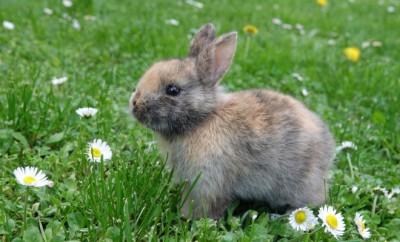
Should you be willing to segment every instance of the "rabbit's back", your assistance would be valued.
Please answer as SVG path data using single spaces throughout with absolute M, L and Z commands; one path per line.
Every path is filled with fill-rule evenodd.
M 187 179 L 192 180 L 201 172 L 202 179 L 225 192 L 230 199 L 237 198 L 252 200 L 267 201 L 273 209 L 283 206 L 296 207 L 321 203 L 324 199 L 324 180 L 331 165 L 334 157 L 334 143 L 329 131 L 320 119 L 296 100 L 288 96 L 265 90 L 253 90 L 227 94 L 211 115 L 192 132 L 171 142 L 166 141 L 162 142 L 169 152 L 179 181 Z

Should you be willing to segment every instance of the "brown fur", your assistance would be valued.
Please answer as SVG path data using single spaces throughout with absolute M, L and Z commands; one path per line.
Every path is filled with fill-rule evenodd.
M 253 90 L 227 94 L 217 84 L 230 66 L 235 51 L 236 41 L 236 33 L 228 33 L 216 39 L 214 27 L 209 24 L 200 29 L 192 43 L 188 58 L 167 60 L 156 63 L 145 73 L 138 84 L 136 93 L 132 94 L 130 104 L 134 116 L 141 122 L 158 133 L 160 149 L 163 154 L 168 155 L 177 182 L 189 181 L 184 197 L 197 176 L 201 175 L 198 181 L 181 211 L 183 216 L 188 217 L 191 203 L 193 201 L 192 217 L 200 217 L 204 215 L 214 218 L 220 217 L 231 202 L 235 199 L 251 200 L 265 202 L 274 210 L 293 209 L 309 205 L 316 205 L 324 202 L 324 182 L 327 178 L 327 173 L 333 162 L 334 154 L 334 141 L 328 129 L 319 118 L 299 102 L 288 96 L 265 90 Z M 166 91 L 171 83 L 180 88 L 180 94 L 175 96 L 167 95 Z

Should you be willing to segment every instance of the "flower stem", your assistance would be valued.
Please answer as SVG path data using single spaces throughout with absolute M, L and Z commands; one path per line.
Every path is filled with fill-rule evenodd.
M 373 204 L 371 212 L 371 219 L 375 214 L 377 201 L 379 196 L 377 195 L 375 195 L 374 198 Z
M 44 231 L 42 223 L 40 219 L 40 215 L 38 215 L 38 221 L 41 234 L 44 241 L 45 242 L 47 242 L 46 235 Z
M 245 50 L 245 58 L 249 57 L 248 56 L 249 51 L 250 47 L 251 37 L 249 36 L 248 35 L 246 39 Z
M 24 222 L 23 231 L 25 231 L 27 226 L 27 206 L 28 198 L 29 190 L 29 186 L 27 186 L 25 195 L 24 204 Z
M 352 164 L 350 156 L 350 154 L 348 153 L 346 154 L 350 170 L 351 178 L 353 181 L 354 179 L 354 173 Z

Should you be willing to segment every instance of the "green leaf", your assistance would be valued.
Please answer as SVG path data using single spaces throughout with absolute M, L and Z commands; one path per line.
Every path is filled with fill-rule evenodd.
M 36 227 L 29 227 L 28 229 L 24 231 L 23 236 L 23 241 L 30 242 L 39 242 L 43 241 L 43 240 L 40 233 L 39 229 Z
M 61 223 L 60 221 L 52 221 L 47 225 L 45 230 L 46 238 L 51 238 L 51 240 L 49 241 L 56 242 L 61 241 L 65 241 L 65 237 L 64 228 Z
M 394 218 L 396 219 L 392 219 L 387 225 L 387 237 L 392 238 L 394 242 L 395 241 L 398 241 L 400 238 L 400 232 L 399 234 L 398 230 L 400 227 L 400 219 L 398 218 Z
M 0 129 L 0 139 L 5 139 L 11 137 L 11 132 L 12 134 L 13 130 L 7 129 Z
M 21 134 L 23 133 L 17 132 L 12 132 L 11 135 L 17 140 L 26 148 L 30 147 L 29 146 L 29 144 L 26 138 L 24 138 L 26 137 Z
M 386 119 L 382 112 L 378 111 L 374 111 L 372 115 L 372 119 L 375 124 L 384 124 L 386 121 Z
M 65 157 L 69 155 L 67 154 L 75 149 L 75 144 L 72 142 L 67 142 L 61 149 L 61 156 Z
M 48 207 L 43 210 L 43 213 L 47 216 L 49 216 L 56 213 L 58 209 L 58 208 L 54 206 L 52 207 Z
M 377 225 L 381 223 L 381 217 L 377 215 L 376 215 L 372 217 L 372 222 Z
M 120 239 L 120 232 L 121 232 L 119 228 L 115 227 L 109 227 L 106 232 L 105 237 L 112 240 L 113 241 L 119 241 Z
M 74 213 L 69 214 L 67 218 L 68 225 L 71 227 L 78 228 L 84 228 L 85 223 L 85 219 L 83 215 L 82 214 L 78 212 L 74 212 Z
M 1 153 L 6 152 L 8 151 L 12 144 L 13 140 L 12 133 L 13 131 L 9 129 L 1 129 L 0 132 L 0 151 Z
M 8 227 L 9 231 L 13 231 L 15 227 L 15 221 L 12 219 L 8 219 L 7 222 Z
M 65 135 L 65 133 L 64 132 L 61 132 L 51 135 L 47 141 L 48 144 L 54 143 L 58 143 L 58 142 L 62 141 Z
M 235 234 L 231 232 L 227 232 L 225 235 L 220 238 L 220 241 L 223 242 L 232 242 L 237 241 Z
M 12 219 L 8 219 L 6 223 L 0 225 L 0 235 L 7 234 L 11 234 L 12 230 L 13 231 L 15 227 L 15 221 Z M 1 223 L 3 218 L 0 215 Z
M 284 237 L 289 237 L 297 234 L 300 235 L 300 232 L 298 232 L 292 229 L 289 223 L 271 223 L 268 227 L 269 233 L 271 234 L 278 235 Z
M 258 224 L 253 224 L 245 229 L 245 232 L 247 236 L 251 237 L 252 240 L 250 241 L 268 241 L 271 239 L 271 235 L 269 234 L 267 229 L 263 226 Z M 272 237 L 273 239 L 273 236 Z
M 61 234 L 56 234 L 54 237 L 53 236 L 49 242 L 64 242 L 65 240 L 65 236 L 64 236 Z

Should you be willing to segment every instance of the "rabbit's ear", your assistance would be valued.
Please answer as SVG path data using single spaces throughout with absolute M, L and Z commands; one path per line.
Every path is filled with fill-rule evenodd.
M 198 31 L 193 39 L 190 47 L 188 56 L 191 57 L 197 57 L 200 52 L 207 46 L 215 40 L 215 28 L 213 24 L 209 23 L 201 27 L 199 31 Z
M 197 69 L 199 76 L 202 80 L 204 82 L 212 86 L 216 84 L 225 74 L 229 68 L 231 64 L 236 50 L 237 34 L 236 32 L 230 32 L 218 38 L 214 43 L 210 45 L 202 51 L 200 53 L 197 59 Z

